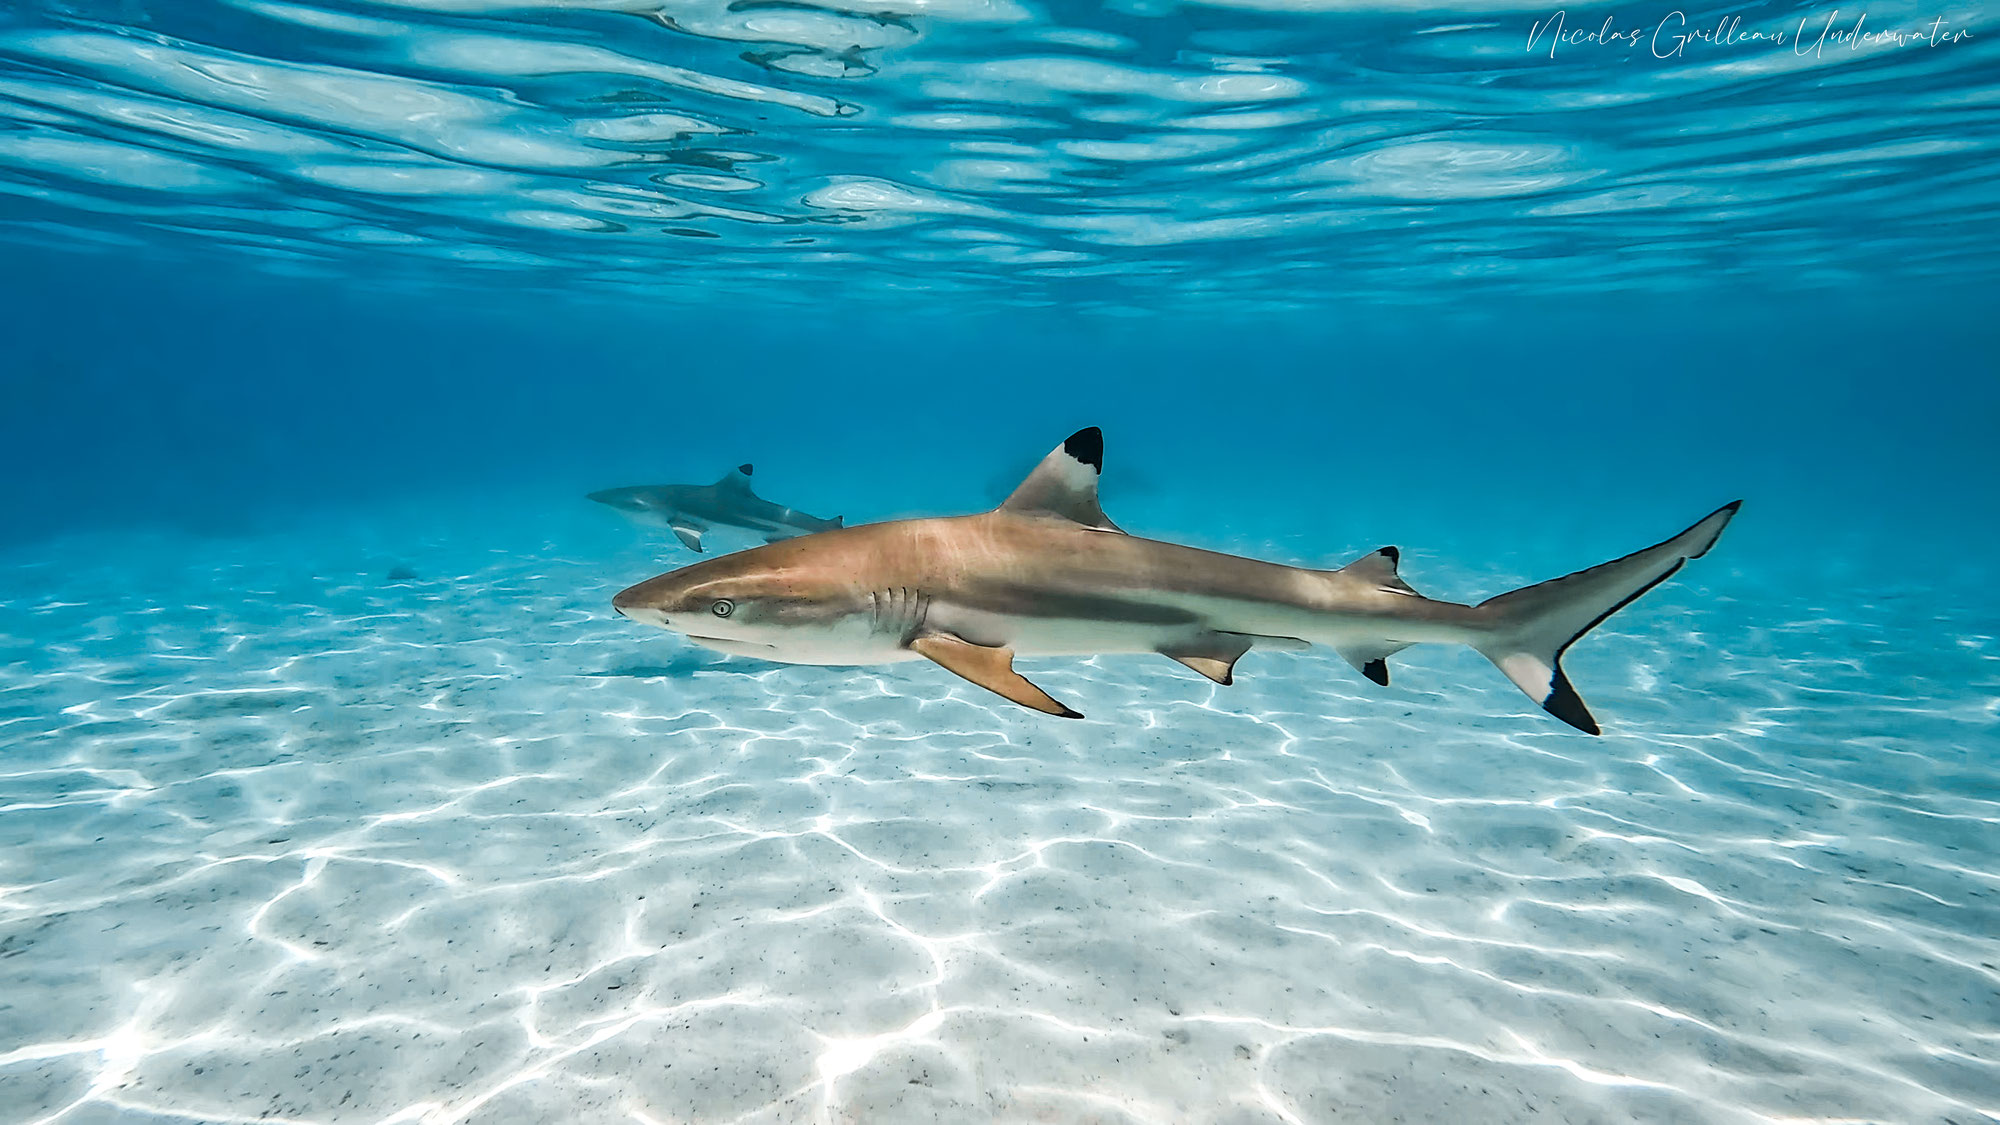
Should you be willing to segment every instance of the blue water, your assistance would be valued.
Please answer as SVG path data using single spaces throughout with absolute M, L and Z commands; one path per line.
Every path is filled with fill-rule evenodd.
M 487 0 L 25 0 L 0 8 L 0 836 L 0 1121 L 1972 1121 L 2000 1119 L 2000 456 L 1999 24 L 1983 4 L 1568 8 L 1474 5 L 886 0 L 881 4 Z M 1226 689 L 1157 657 L 1022 661 L 1028 676 L 1090 717 L 1068 724 L 1019 710 L 925 663 L 822 669 L 719 656 L 611 614 L 613 592 L 698 557 L 583 497 L 622 484 L 705 483 L 747 460 L 768 499 L 853 523 L 990 508 L 1065 434 L 1105 430 L 1104 510 L 1131 533 L 1316 567 L 1395 543 L 1418 590 L 1468 601 L 1625 554 L 1738 497 L 1745 507 L 1716 549 L 1577 644 L 1568 666 L 1606 732 L 1593 740 L 1550 720 L 1471 652 L 1412 648 L 1380 690 L 1328 653 L 1251 653 Z

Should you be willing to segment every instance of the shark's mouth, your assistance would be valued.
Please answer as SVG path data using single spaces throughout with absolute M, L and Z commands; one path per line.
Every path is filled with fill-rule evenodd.
M 683 635 L 692 641 L 713 647 L 726 645 L 730 646 L 749 647 L 770 650 L 775 650 L 777 646 L 768 644 L 737 639 L 710 637 L 688 633 Z

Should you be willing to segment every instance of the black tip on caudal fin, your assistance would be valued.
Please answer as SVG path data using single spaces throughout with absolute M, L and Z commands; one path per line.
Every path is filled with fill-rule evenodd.
M 1601 734 L 1601 729 L 1575 691 L 1559 662 L 1555 669 L 1549 694 L 1542 700 L 1542 705 L 1548 713 L 1582 732 L 1593 735 Z
M 1688 560 L 1703 557 L 1741 506 L 1739 501 L 1721 507 L 1678 535 L 1620 559 L 1493 598 L 1476 608 L 1487 620 L 1488 638 L 1475 644 L 1509 679 L 1553 716 L 1585 733 L 1598 734 L 1601 730 L 1562 669 L 1562 657 L 1577 639 L 1678 571 Z

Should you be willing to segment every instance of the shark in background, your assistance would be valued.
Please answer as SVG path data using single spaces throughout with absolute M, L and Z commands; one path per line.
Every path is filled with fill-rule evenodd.
M 760 499 L 751 488 L 753 464 L 744 463 L 711 485 L 659 485 L 616 488 L 590 493 L 588 499 L 610 506 L 636 523 L 669 529 L 690 551 L 704 552 L 703 537 L 711 528 L 724 527 L 748 532 L 769 542 L 842 528 L 842 516 L 823 519 Z
M 976 515 L 895 521 L 819 533 L 692 565 L 634 585 L 613 597 L 613 608 L 630 619 L 676 632 L 709 649 L 786 663 L 846 665 L 925 659 L 1027 708 L 1066 718 L 1082 717 L 1013 670 L 1014 657 L 1154 652 L 1226 686 L 1240 657 L 1253 648 L 1292 650 L 1325 644 L 1376 685 L 1389 683 L 1388 658 L 1416 643 L 1464 644 L 1486 656 L 1526 695 L 1556 718 L 1590 735 L 1600 728 L 1563 671 L 1562 656 L 1581 636 L 1712 548 L 1741 503 L 1726 504 L 1668 539 L 1610 562 L 1470 605 L 1426 598 L 1398 575 L 1399 549 L 1381 547 L 1336 570 L 1317 570 L 1259 561 L 1127 535 L 1107 518 L 1097 501 L 1104 442 L 1095 427 L 1079 431 L 1050 453 L 998 509 Z

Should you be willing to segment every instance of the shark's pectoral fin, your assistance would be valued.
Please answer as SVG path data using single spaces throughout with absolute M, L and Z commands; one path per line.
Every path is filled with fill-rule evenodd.
M 1160 653 L 1182 664 L 1219 684 L 1228 685 L 1233 682 L 1233 667 L 1236 661 L 1252 647 L 1253 639 L 1246 635 L 1219 632 L 1204 635 L 1188 641 L 1163 647 Z
M 1336 652 L 1371 681 L 1382 686 L 1389 685 L 1389 674 L 1385 658 L 1410 646 L 1406 642 L 1384 642 L 1335 646 Z
M 1025 707 L 1059 717 L 1078 718 L 1083 716 L 1056 700 L 1012 669 L 1012 649 L 977 645 L 949 633 L 929 633 L 915 639 L 910 645 L 912 650 L 959 676 Z
M 695 552 L 703 552 L 702 538 L 705 530 L 702 526 L 687 521 L 679 521 L 670 524 L 670 529 L 683 545 Z
M 1233 661 L 1222 660 L 1210 657 L 1191 655 L 1178 655 L 1170 653 L 1163 654 L 1219 684 L 1227 686 L 1233 683 Z

